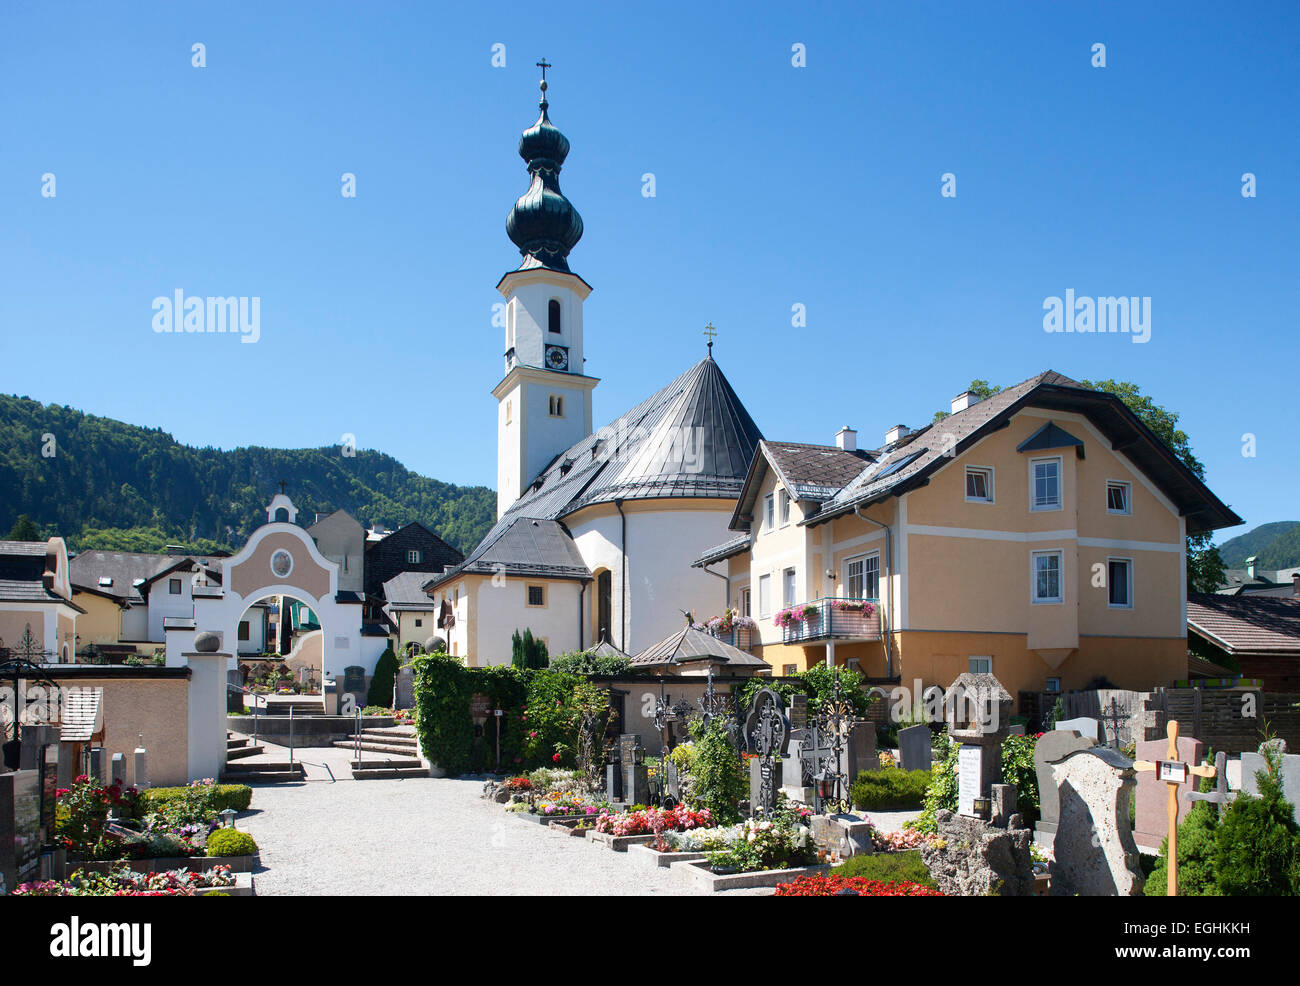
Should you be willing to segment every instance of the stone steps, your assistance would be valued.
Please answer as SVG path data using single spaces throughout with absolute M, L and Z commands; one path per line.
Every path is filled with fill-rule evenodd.
M 227 751 L 227 761 L 235 760 L 259 755 L 265 752 L 265 747 L 261 745 L 244 745 L 236 747 L 229 747 Z
M 363 738 L 359 746 L 362 751 L 397 755 L 411 757 L 418 757 L 418 747 L 414 745 L 409 745 L 379 742 Z M 330 745 L 335 748 L 347 750 L 354 750 L 358 748 L 355 740 L 335 740 Z
M 272 783 L 305 781 L 305 772 L 300 762 L 274 761 L 251 763 L 241 763 L 237 762 L 228 762 L 221 776 L 222 781 L 232 783 Z
M 379 779 L 392 779 L 422 777 L 428 777 L 428 771 L 419 760 L 403 759 L 391 760 L 351 761 L 352 773 L 354 780 Z

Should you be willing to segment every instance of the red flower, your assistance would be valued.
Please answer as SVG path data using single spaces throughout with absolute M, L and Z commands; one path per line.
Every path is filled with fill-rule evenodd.
M 945 896 L 942 892 L 915 882 L 884 882 L 863 877 L 845 877 L 832 874 L 816 874 L 796 877 L 794 881 L 776 886 L 774 896 L 833 896 L 844 890 L 850 890 L 861 896 Z
M 561 755 L 558 752 L 553 755 L 552 759 L 554 763 L 559 763 L 561 759 Z

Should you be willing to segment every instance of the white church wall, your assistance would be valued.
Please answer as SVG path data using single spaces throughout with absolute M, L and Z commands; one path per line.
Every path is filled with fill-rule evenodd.
M 475 606 L 477 625 L 476 653 L 469 655 L 472 666 L 492 666 L 510 663 L 512 656 L 512 635 L 517 630 L 530 629 L 534 637 L 544 639 L 552 657 L 578 648 L 580 583 L 569 580 L 537 580 L 520 577 L 509 577 L 495 585 L 491 579 L 484 579 L 476 589 Z M 546 606 L 530 608 L 526 603 L 528 585 L 545 585 Z
M 613 642 L 632 655 L 681 628 L 685 620 L 683 610 L 694 611 L 698 620 L 722 613 L 726 603 L 725 581 L 690 565 L 705 550 L 727 539 L 731 505 L 718 506 L 709 501 L 678 501 L 667 510 L 650 502 L 627 501 L 623 504 L 627 519 L 626 644 L 623 639 L 624 616 L 621 519 L 617 512 L 599 512 L 570 526 L 578 549 L 591 572 L 608 567 L 612 575 Z

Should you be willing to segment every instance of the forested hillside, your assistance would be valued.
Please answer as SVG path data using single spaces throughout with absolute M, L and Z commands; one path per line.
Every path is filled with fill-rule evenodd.
M 157 550 L 169 542 L 207 548 L 237 548 L 265 516 L 265 506 L 283 478 L 304 522 L 316 513 L 345 508 L 367 527 L 378 521 L 392 527 L 418 520 L 466 554 L 495 520 L 496 495 L 486 487 L 460 487 L 415 474 L 387 454 L 362 450 L 345 458 L 338 446 L 310 449 L 237 448 L 229 451 L 180 445 L 167 433 L 24 398 L 0 394 L 0 537 L 23 515 L 30 517 L 42 534 L 62 534 L 73 547 Z

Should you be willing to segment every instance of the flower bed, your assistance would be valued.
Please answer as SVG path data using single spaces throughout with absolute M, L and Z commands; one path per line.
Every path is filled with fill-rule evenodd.
M 66 881 L 44 881 L 22 884 L 14 892 L 14 896 L 193 896 L 198 891 L 212 891 L 235 887 L 237 882 L 229 867 L 219 865 L 205 871 L 177 870 L 144 874 L 121 866 L 107 873 L 79 872 Z
M 694 810 L 685 806 L 678 806 L 671 809 L 648 808 L 643 810 L 614 813 L 606 811 L 601 813 L 595 822 L 595 831 L 619 836 L 658 835 L 665 831 L 685 831 L 695 829 L 705 829 L 713 827 L 713 818 L 708 809 Z
M 798 876 L 790 882 L 778 884 L 775 889 L 774 896 L 824 896 L 847 895 L 874 896 L 945 896 L 940 891 L 914 882 L 885 882 L 859 877 L 848 877 L 823 873 Z

